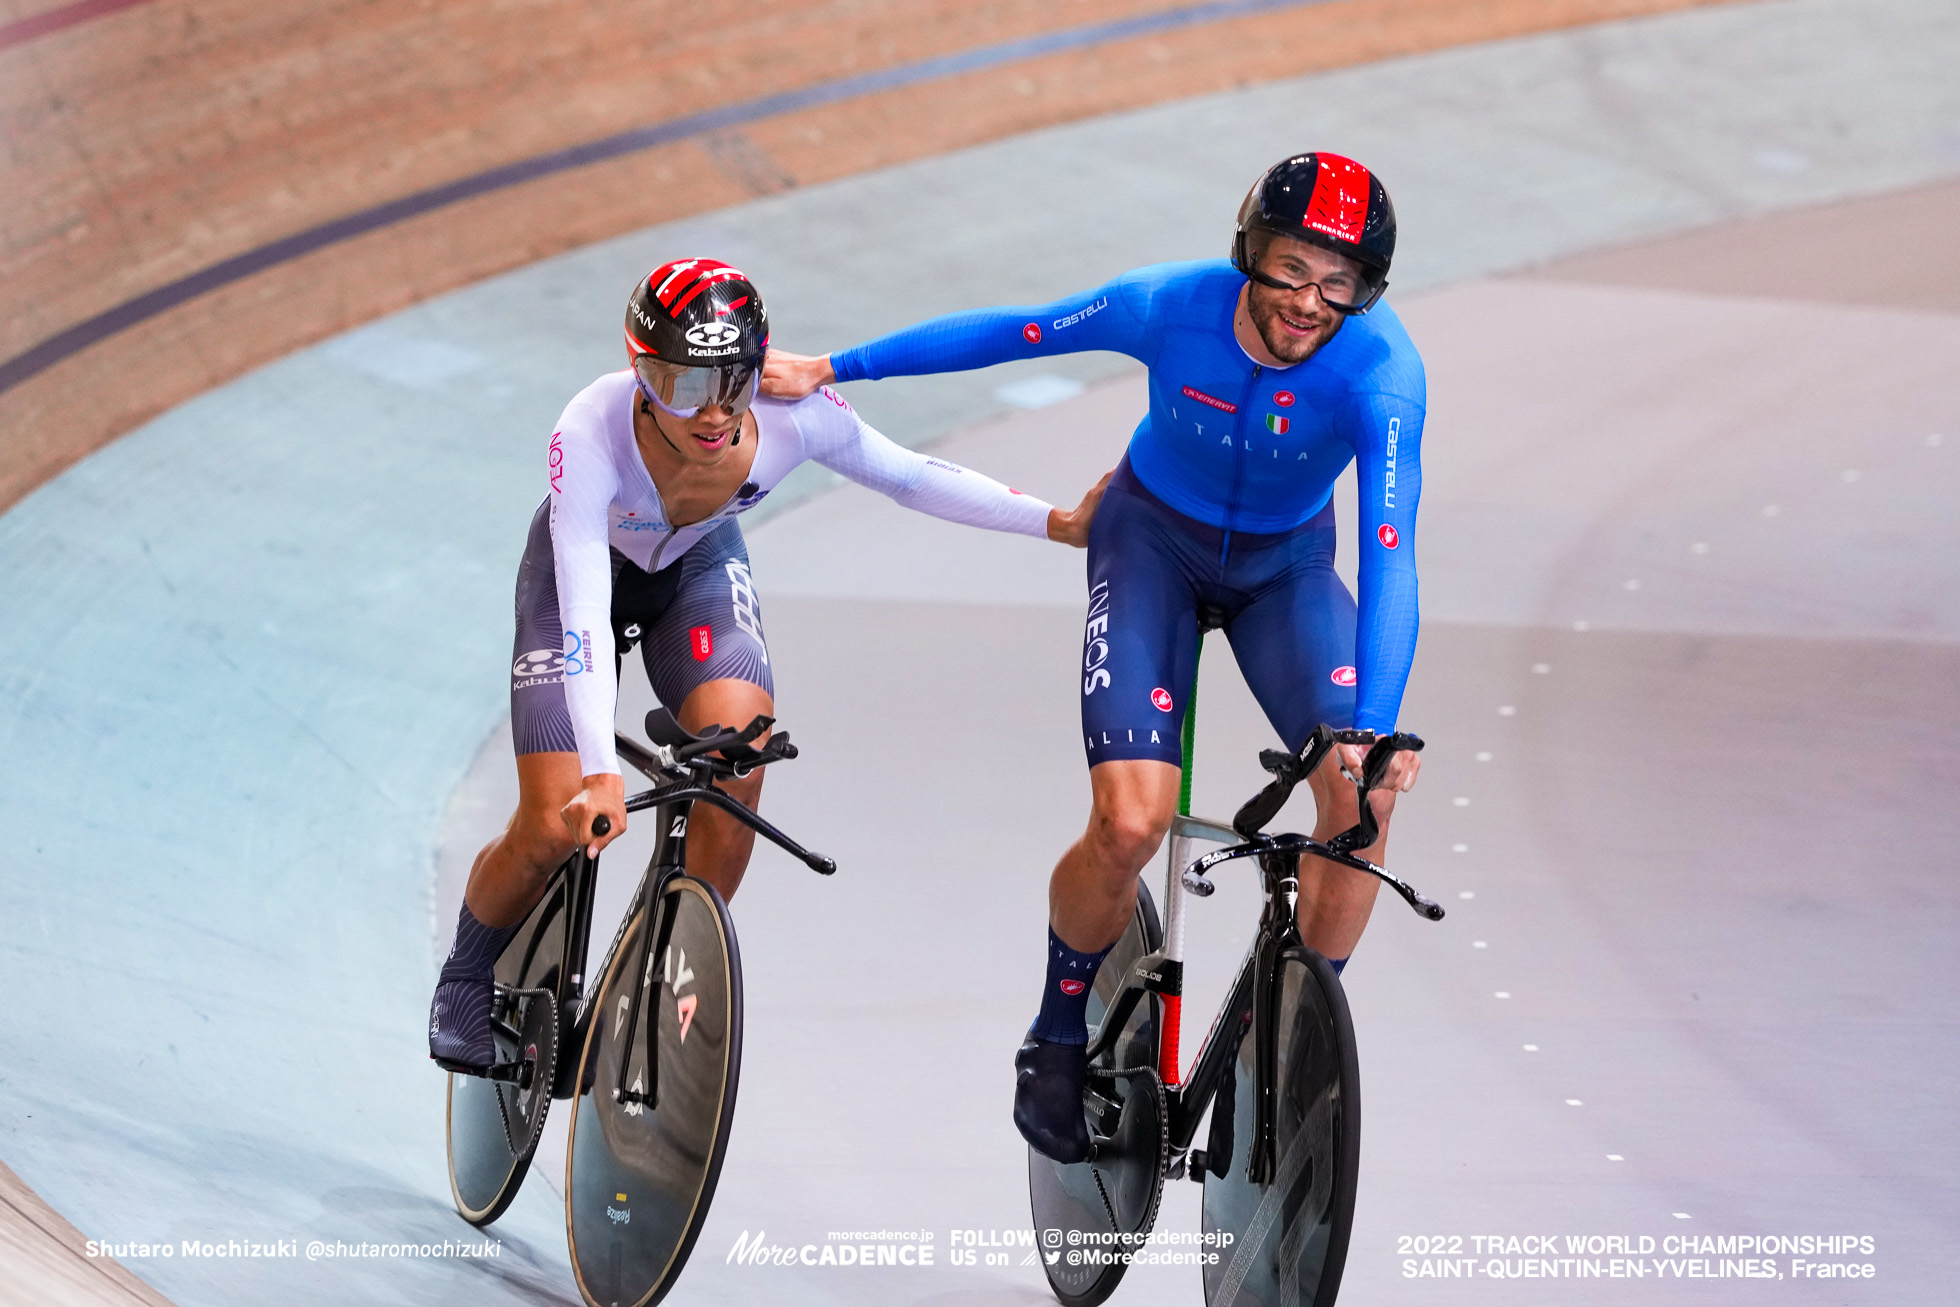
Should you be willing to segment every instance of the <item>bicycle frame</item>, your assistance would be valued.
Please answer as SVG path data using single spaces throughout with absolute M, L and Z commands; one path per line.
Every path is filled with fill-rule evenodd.
M 1109 1008 L 1087 1055 L 1092 1064 L 1110 1051 L 1145 994 L 1157 994 L 1161 1006 L 1156 1069 L 1164 1090 L 1174 1174 L 1179 1174 L 1200 1120 L 1248 1030 L 1255 1039 L 1256 1108 L 1249 1171 L 1254 1182 L 1263 1183 L 1273 1175 L 1273 1099 L 1277 1082 L 1277 1033 L 1266 1013 L 1282 952 L 1303 945 L 1297 929 L 1298 857 L 1308 853 L 1374 876 L 1391 886 L 1424 918 L 1440 921 L 1445 911 L 1392 873 L 1352 852 L 1373 842 L 1377 830 L 1366 794 L 1379 780 L 1390 752 L 1399 747 L 1422 748 L 1414 737 L 1392 737 L 1359 783 L 1361 820 L 1357 826 L 1325 842 L 1296 834 L 1269 836 L 1257 833 L 1299 781 L 1310 775 L 1338 736 L 1323 725 L 1299 755 L 1261 755 L 1276 779 L 1242 808 L 1232 828 L 1181 813 L 1174 817 L 1168 840 L 1163 948 L 1138 960 Z M 1187 1082 L 1179 1062 L 1186 892 L 1207 896 L 1214 890 L 1204 873 L 1228 860 L 1257 856 L 1261 868 L 1264 903 L 1258 929 L 1224 1005 L 1204 1038 Z M 1223 841 L 1229 846 L 1186 862 L 1190 844 L 1195 837 Z
M 1139 959 L 1109 1008 L 1087 1053 L 1092 1064 L 1109 1050 L 1146 994 L 1156 994 L 1162 1007 L 1156 1071 L 1162 1081 L 1167 1111 L 1167 1128 L 1172 1156 L 1179 1157 L 1190 1148 L 1198 1125 L 1249 1026 L 1259 1028 L 1257 1009 L 1280 950 L 1299 941 L 1294 916 L 1299 884 L 1292 870 L 1278 871 L 1276 858 L 1260 858 L 1266 898 L 1258 929 L 1224 1003 L 1200 1045 L 1187 1080 L 1182 1075 L 1179 1032 L 1183 983 L 1184 917 L 1183 854 L 1194 836 L 1238 841 L 1234 831 L 1201 819 L 1180 815 L 1173 820 L 1166 891 L 1164 948 Z M 1227 1026 L 1237 1019 L 1240 1029 Z
M 632 902 L 599 967 L 600 977 L 609 972 L 637 908 L 659 905 L 668 880 L 685 872 L 688 824 L 697 801 L 724 810 L 823 875 L 836 870 L 830 859 L 813 854 L 733 797 L 713 786 L 714 766 L 705 756 L 678 760 L 673 750 L 660 745 L 650 749 L 622 735 L 615 735 L 620 758 L 657 783 L 653 789 L 626 798 L 627 812 L 655 810 L 656 846 Z M 547 884 L 546 900 L 565 887 L 565 960 L 554 994 L 560 1015 L 561 1049 L 582 1048 L 594 1014 L 583 966 L 589 947 L 598 862 L 580 846 Z M 627 1082 L 642 1005 L 658 949 L 666 944 L 670 922 L 649 920 L 642 932 L 617 1083 L 612 1090 L 615 1101 L 657 1107 L 658 1058 L 648 1058 L 644 1091 L 631 1090 Z M 551 1094 L 559 1100 L 574 1097 L 579 1057 L 560 1054 Z M 548 920 L 529 938 L 533 954 L 553 928 Z M 490 1078 L 515 1078 L 517 1065 L 508 1072 Z

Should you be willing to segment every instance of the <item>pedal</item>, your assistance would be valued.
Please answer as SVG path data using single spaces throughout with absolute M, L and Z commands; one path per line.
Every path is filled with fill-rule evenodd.
M 1188 1170 L 1184 1159 L 1180 1159 L 1176 1173 L 1171 1178 L 1188 1178 L 1202 1185 L 1208 1166 L 1208 1158 L 1205 1150 L 1192 1150 L 1188 1155 Z
M 510 1061 L 498 1062 L 487 1068 L 450 1059 L 432 1056 L 430 1060 L 446 1071 L 504 1083 L 515 1083 L 521 1088 L 528 1088 L 530 1065 L 529 1061 Z

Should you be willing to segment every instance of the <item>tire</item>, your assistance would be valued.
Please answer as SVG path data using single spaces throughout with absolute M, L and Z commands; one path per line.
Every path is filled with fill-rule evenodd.
M 1091 1132 L 1111 1138 L 1118 1146 L 1101 1153 L 1096 1161 L 1065 1166 L 1029 1148 L 1029 1184 L 1037 1244 L 1052 1293 L 1067 1307 L 1093 1307 L 1108 1298 L 1122 1278 L 1126 1262 L 1070 1264 L 1070 1252 L 1113 1249 L 1110 1236 L 1147 1234 L 1155 1222 L 1168 1148 L 1162 1087 L 1156 1072 L 1159 1003 L 1155 995 L 1146 995 L 1130 1016 L 1113 1055 L 1091 1064 L 1089 1090 L 1105 1104 Z M 1146 885 L 1139 879 L 1136 911 L 1127 929 L 1099 968 L 1086 1014 L 1093 1038 L 1137 959 L 1162 947 L 1162 932 L 1154 902 Z
M 534 1064 L 525 1083 L 516 1084 L 451 1072 L 449 1076 L 446 1141 L 453 1202 L 464 1219 L 479 1227 L 497 1220 L 513 1201 L 529 1168 L 549 1107 L 558 1051 L 559 1022 L 555 996 L 566 950 L 568 877 L 559 875 L 494 966 L 497 994 L 494 1018 L 519 1038 L 497 1033 L 500 1058 L 525 1057 Z
M 1238 1050 L 1233 1101 L 1215 1101 L 1212 1112 L 1232 1111 L 1232 1149 L 1222 1177 L 1209 1169 L 1204 1177 L 1203 1222 L 1206 1235 L 1232 1234 L 1232 1243 L 1219 1247 L 1220 1261 L 1204 1268 L 1208 1307 L 1332 1307 L 1338 1294 L 1351 1229 L 1359 1156 L 1360 1123 L 1358 1062 L 1351 1019 L 1340 981 L 1326 961 L 1310 949 L 1295 946 L 1282 953 L 1276 966 L 1277 1089 L 1274 1118 L 1276 1173 L 1271 1184 L 1253 1185 L 1247 1167 L 1255 1113 L 1254 1041 L 1248 1034 Z
M 573 1270 L 583 1299 L 594 1307 L 645 1307 L 662 1299 L 680 1275 L 706 1217 L 722 1164 L 736 1099 L 741 1047 L 742 997 L 739 955 L 727 910 L 715 889 L 691 877 L 675 876 L 665 883 L 654 919 L 655 939 L 629 1071 L 629 1088 L 645 1091 L 645 1050 L 657 1048 L 657 1101 L 650 1106 L 614 1102 L 623 1036 L 648 916 L 642 906 L 625 927 L 591 1006 L 591 1020 L 579 1067 L 567 1161 L 566 1218 Z

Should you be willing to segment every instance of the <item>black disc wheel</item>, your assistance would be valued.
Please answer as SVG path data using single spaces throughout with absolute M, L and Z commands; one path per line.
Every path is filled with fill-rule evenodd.
M 1357 1056 L 1351 1019 L 1341 983 L 1326 961 L 1308 948 L 1294 947 L 1279 955 L 1275 978 L 1276 1079 L 1270 1183 L 1253 1183 L 1249 1166 L 1256 1116 L 1255 1040 L 1249 1033 L 1239 1047 L 1230 1102 L 1222 1091 L 1212 1112 L 1230 1111 L 1230 1155 L 1222 1166 L 1213 1158 L 1204 1177 L 1203 1222 L 1207 1235 L 1232 1235 L 1230 1244 L 1210 1243 L 1221 1255 L 1204 1269 L 1208 1307 L 1330 1307 L 1336 1300 L 1346 1257 L 1356 1189 L 1360 1127 Z
M 1154 1068 L 1157 1056 L 1158 1000 L 1147 993 L 1131 1012 L 1112 1054 L 1092 1062 L 1084 1105 L 1098 1150 L 1092 1161 L 1067 1166 L 1029 1149 L 1029 1179 L 1036 1240 L 1053 1294 L 1068 1307 L 1091 1307 L 1104 1301 L 1120 1282 L 1128 1262 L 1108 1254 L 1137 1249 L 1155 1222 L 1168 1150 L 1163 1089 Z M 1136 911 L 1126 931 L 1099 968 L 1086 1013 L 1092 1043 L 1138 958 L 1162 948 L 1162 929 L 1148 888 L 1139 880 Z
M 661 1299 L 678 1279 L 704 1221 L 721 1167 L 735 1104 L 740 1057 L 742 1005 L 739 960 L 731 922 L 716 890 L 692 877 L 674 876 L 664 883 L 653 915 L 651 952 L 646 946 L 647 913 L 642 905 L 623 930 L 591 1007 L 568 1149 L 566 1190 L 568 1236 L 575 1276 L 585 1302 L 596 1307 L 644 1307 Z M 643 978 L 637 1015 L 633 1016 L 635 980 Z
M 455 1072 L 450 1073 L 446 1133 L 452 1196 L 459 1214 L 476 1226 L 496 1221 L 514 1199 L 530 1166 L 551 1100 L 551 1090 L 559 1049 L 559 1016 L 555 995 L 565 955 L 567 879 L 560 875 L 528 917 L 496 963 L 492 1030 L 499 1063 L 519 1063 L 516 1080 L 496 1080 Z

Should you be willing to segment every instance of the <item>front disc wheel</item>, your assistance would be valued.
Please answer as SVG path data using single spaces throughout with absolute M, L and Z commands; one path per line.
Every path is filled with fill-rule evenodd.
M 606 975 L 593 998 L 568 1148 L 566 1194 L 568 1238 L 576 1281 L 585 1302 L 596 1307 L 647 1307 L 667 1294 L 683 1269 L 709 1209 L 723 1159 L 735 1102 L 740 1059 L 742 1010 L 740 967 L 732 925 L 716 890 L 688 876 L 675 876 L 663 883 L 651 921 L 642 907 L 622 932 Z M 633 1013 L 634 981 L 643 956 L 646 963 L 637 1019 Z M 654 931 L 652 953 L 645 953 L 643 931 Z M 634 1028 L 630 1052 L 625 1048 L 629 1022 Z

